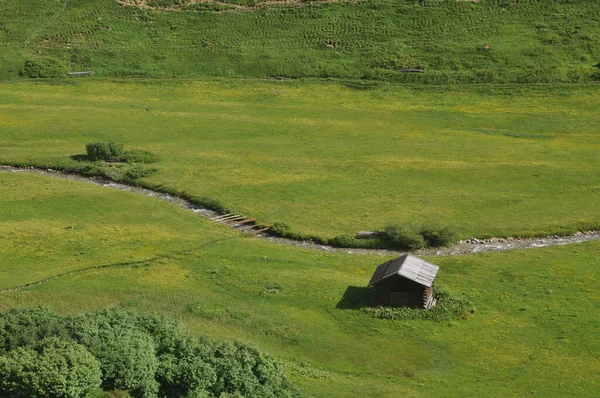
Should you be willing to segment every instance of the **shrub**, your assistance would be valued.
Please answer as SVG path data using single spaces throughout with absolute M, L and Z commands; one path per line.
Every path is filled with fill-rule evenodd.
M 153 168 L 147 168 L 143 166 L 145 165 L 139 164 L 135 164 L 130 167 L 124 168 L 120 178 L 115 179 L 120 180 L 131 181 L 140 178 L 146 177 L 153 174 L 157 170 Z
M 424 239 L 427 245 L 431 247 L 438 247 L 445 246 L 451 244 L 455 242 L 457 237 L 456 231 L 450 227 L 426 225 L 421 226 L 419 233 Z
M 330 246 L 342 248 L 352 248 L 375 249 L 380 248 L 388 246 L 387 242 L 382 240 L 380 237 L 377 237 L 369 239 L 358 239 L 351 235 L 346 234 L 342 234 L 335 237 L 331 239 L 326 242 Z
M 320 244 L 329 244 L 330 240 L 316 236 L 309 235 L 305 235 L 295 232 L 286 224 L 282 222 L 277 222 L 270 227 L 268 232 L 276 236 L 277 236 L 294 240 L 302 240 Z
M 123 157 L 125 152 L 122 144 L 115 142 L 100 142 L 90 143 L 86 144 L 86 152 L 89 160 L 94 161 L 121 161 Z
M 82 397 L 90 390 L 100 385 L 102 376 L 98 360 L 81 345 L 76 343 L 55 338 L 50 338 L 40 342 L 35 349 L 19 347 L 13 350 L 7 355 L 0 358 L 0 396 L 19 398 L 43 397 L 70 398 Z
M 401 249 L 410 250 L 416 250 L 426 246 L 433 247 L 438 247 L 447 245 L 452 243 L 456 240 L 457 234 L 452 228 L 443 226 L 429 225 L 401 224 L 390 224 L 384 228 L 385 238 L 390 246 Z
M 146 177 L 157 171 L 153 168 L 146 168 L 143 163 L 152 163 L 158 161 L 158 157 L 150 152 L 138 150 L 126 151 L 121 143 L 113 142 L 96 142 L 86 144 L 86 151 L 88 160 L 98 162 L 94 164 L 86 164 L 85 166 L 73 168 L 73 171 L 89 176 L 100 176 L 117 181 L 132 181 L 142 177 Z M 130 165 L 125 165 L 120 163 L 114 164 L 106 164 L 101 162 L 126 162 Z
M 410 224 L 392 224 L 385 227 L 384 231 L 387 239 L 390 245 L 396 248 L 412 250 L 423 248 L 426 244 L 425 239 L 418 233 L 418 228 Z
M 31 78 L 52 78 L 63 77 L 67 72 L 67 67 L 65 63 L 53 58 L 39 58 L 31 60 L 27 60 L 24 65 L 20 73 L 20 75 Z
M 329 245 L 336 247 L 355 247 L 359 244 L 356 243 L 357 239 L 350 235 L 344 234 L 335 237 L 329 241 Z
M 286 224 L 281 222 L 276 222 L 278 223 L 275 223 L 270 227 L 269 232 L 273 233 L 275 235 L 283 237 L 286 237 L 290 235 L 291 231 L 290 227 Z

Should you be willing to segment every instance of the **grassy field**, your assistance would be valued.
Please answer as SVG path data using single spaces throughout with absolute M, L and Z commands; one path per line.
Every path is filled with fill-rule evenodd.
M 369 90 L 358 90 L 339 84 L 234 81 L 162 82 L 77 81 L 67 85 L 23 83 L 0 85 L 0 163 L 31 164 L 50 167 L 76 165 L 70 156 L 82 153 L 87 142 L 110 140 L 122 141 L 128 148 L 147 149 L 161 156 L 157 173 L 141 182 L 218 200 L 227 207 L 270 224 L 283 221 L 300 233 L 328 237 L 363 230 L 378 230 L 390 222 L 435 222 L 455 227 L 461 237 L 564 233 L 600 227 L 598 174 L 600 170 L 599 88 L 595 86 L 506 87 L 494 86 L 464 88 L 383 86 Z
M 595 0 L 441 1 L 383 0 L 348 1 L 186 0 L 2 0 L 0 18 L 0 164 L 70 169 L 82 166 L 81 156 L 88 142 L 119 141 L 128 149 L 148 150 L 160 157 L 155 174 L 137 181 L 141 184 L 194 198 L 206 198 L 267 225 L 282 222 L 299 234 L 327 239 L 361 230 L 379 230 L 390 223 L 436 224 L 456 228 L 459 238 L 561 234 L 600 228 L 600 114 L 600 24 L 600 8 Z M 249 237 L 157 199 L 88 184 L 30 174 L 0 172 L 0 309 L 44 305 L 64 315 L 108 307 L 132 308 L 180 319 L 192 334 L 253 343 L 282 360 L 289 375 L 308 397 L 596 396 L 600 389 L 599 284 L 600 241 L 558 247 L 465 256 L 427 258 L 441 267 L 436 283 L 477 308 L 468 319 L 447 321 L 395 321 L 375 319 L 359 309 L 369 301 L 366 286 L 375 267 L 387 258 L 303 250 Z M 66 71 L 93 71 L 92 79 L 66 79 Z M 424 69 L 424 73 L 403 73 L 402 68 Z
M 596 333 L 600 318 L 599 276 L 600 242 L 541 249 L 472 256 L 428 258 L 441 266 L 437 283 L 471 300 L 478 310 L 467 320 L 443 322 L 374 320 L 356 309 L 338 309 L 347 287 L 364 287 L 382 257 L 356 256 L 299 250 L 245 237 L 185 211 L 150 198 L 71 181 L 55 180 L 40 176 L 0 173 L 0 255 L 2 290 L 70 270 L 102 264 L 116 265 L 56 279 L 32 288 L 0 294 L 0 308 L 43 305 L 65 314 L 106 307 L 127 307 L 181 318 L 191 333 L 254 343 L 285 361 L 289 374 L 308 396 L 366 396 L 387 397 L 410 396 L 595 396 L 600 386 L 597 376 L 600 366 L 597 354 L 600 348 Z M 156 259 L 127 265 L 117 265 L 152 258 Z
M 27 77 L 59 76 L 70 70 L 91 70 L 98 76 L 195 77 L 217 76 L 232 77 L 310 77 L 377 80 L 426 83 L 483 83 L 582 82 L 599 79 L 600 45 L 600 9 L 594 0 L 546 1 L 528 0 L 445 1 L 381 0 L 324 2 L 317 1 L 296 1 L 294 5 L 233 8 L 225 3 L 259 4 L 265 1 L 226 0 L 217 4 L 209 2 L 175 11 L 165 11 L 163 7 L 149 8 L 119 5 L 136 2 L 109 0 L 3 0 L 0 10 L 0 79 L 13 79 L 21 74 Z M 152 5 L 179 3 L 186 5 L 189 1 L 147 1 L 137 2 Z M 401 73 L 401 68 L 423 68 L 425 73 Z M 212 12 L 228 9 L 232 12 Z

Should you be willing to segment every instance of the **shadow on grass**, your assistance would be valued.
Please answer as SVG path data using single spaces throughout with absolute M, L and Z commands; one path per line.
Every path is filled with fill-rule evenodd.
M 359 309 L 365 307 L 369 307 L 371 303 L 371 288 L 365 287 L 352 286 L 348 286 L 342 298 L 335 307 L 338 309 Z

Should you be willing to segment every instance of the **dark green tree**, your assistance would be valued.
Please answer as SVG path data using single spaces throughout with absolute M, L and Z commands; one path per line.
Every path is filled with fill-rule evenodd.
M 0 357 L 0 396 L 16 398 L 36 398 L 40 397 L 69 398 L 83 397 L 90 389 L 98 387 L 101 383 L 101 376 L 100 365 L 97 359 L 82 346 L 76 343 L 55 338 L 50 338 L 42 341 L 34 348 L 18 347 L 6 355 Z
M 275 359 L 252 346 L 239 342 L 229 343 L 211 342 L 213 351 L 211 362 L 217 374 L 217 382 L 210 391 L 217 397 L 229 394 L 232 396 L 274 398 L 293 397 L 298 397 L 299 393 L 286 377 L 281 366 Z
M 120 389 L 132 391 L 133 395 L 140 397 L 155 397 L 159 386 L 155 379 L 155 374 L 158 367 L 154 343 L 149 335 L 133 328 L 116 325 L 104 324 L 95 324 L 81 324 L 75 339 L 83 345 L 99 360 L 103 376 L 102 381 L 103 387 L 107 389 Z
M 213 352 L 208 345 L 200 343 L 188 337 L 182 337 L 177 343 L 177 348 L 169 353 L 165 353 L 159 357 L 159 368 L 157 372 L 157 378 L 161 386 L 161 393 L 167 397 L 197 397 L 210 396 L 210 391 L 217 381 L 217 376 L 214 368 L 210 363 L 210 359 Z
M 0 354 L 6 353 L 18 347 L 31 347 L 37 345 L 42 339 L 50 337 L 56 337 L 67 338 L 67 334 L 64 324 L 64 320 L 59 316 L 50 310 L 43 308 L 26 308 L 24 309 L 13 309 L 6 311 L 0 313 Z

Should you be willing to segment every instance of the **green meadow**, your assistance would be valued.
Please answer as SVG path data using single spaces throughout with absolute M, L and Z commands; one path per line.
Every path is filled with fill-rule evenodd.
M 357 256 L 301 250 L 249 238 L 179 208 L 151 198 L 83 183 L 21 173 L 0 173 L 0 249 L 2 290 L 11 288 L 70 271 L 105 265 L 25 289 L 0 293 L 0 309 L 44 305 L 64 315 L 108 307 L 132 308 L 179 318 L 193 334 L 254 343 L 282 360 L 290 376 L 307 396 L 389 397 L 408 396 L 595 396 L 600 388 L 597 329 L 600 319 L 599 274 L 600 242 L 503 253 L 427 259 L 441 266 L 437 283 L 470 300 L 477 309 L 469 319 L 439 322 L 376 320 L 341 300 L 349 287 L 359 291 L 366 285 L 375 266 L 386 259 L 378 256 Z
M 600 227 L 598 174 L 600 170 L 599 88 L 595 86 L 519 86 L 435 87 L 383 85 L 363 91 L 340 83 L 301 82 L 269 82 L 230 80 L 198 81 L 76 81 L 65 82 L 0 84 L 0 163 L 72 168 L 81 163 L 70 157 L 85 152 L 85 143 L 112 140 L 122 142 L 127 148 L 146 149 L 160 156 L 155 175 L 137 181 L 142 184 L 216 200 L 232 211 L 253 217 L 268 225 L 283 221 L 298 233 L 329 238 L 362 230 L 379 230 L 391 222 L 438 223 L 456 228 L 461 238 L 473 236 L 523 236 L 573 232 Z
M 101 167 L 132 171 L 134 183 L 252 218 L 262 225 L 284 224 L 295 235 L 324 241 L 359 231 L 378 231 L 392 223 L 456 229 L 457 238 L 553 235 L 600 229 L 600 23 L 600 8 L 595 0 L 534 0 L 438 1 L 420 0 L 308 1 L 232 0 L 3 0 L 0 9 L 0 164 L 75 171 Z M 425 259 L 440 266 L 435 287 L 474 309 L 465 320 L 383 320 L 360 310 L 369 304 L 367 284 L 376 266 L 389 258 L 300 249 L 249 236 L 156 198 L 81 182 L 29 173 L 0 171 L 0 310 L 44 306 L 66 316 L 105 308 L 124 308 L 176 318 L 193 335 L 252 344 L 279 359 L 291 380 L 308 397 L 572 397 L 594 397 L 600 389 L 600 300 L 599 287 L 600 240 L 546 248 Z M 84 157 L 86 144 L 113 141 L 149 160 L 154 153 L 160 161 L 142 166 L 114 163 L 114 156 L 92 165 Z M 67 78 L 71 71 L 92 71 L 92 77 Z

